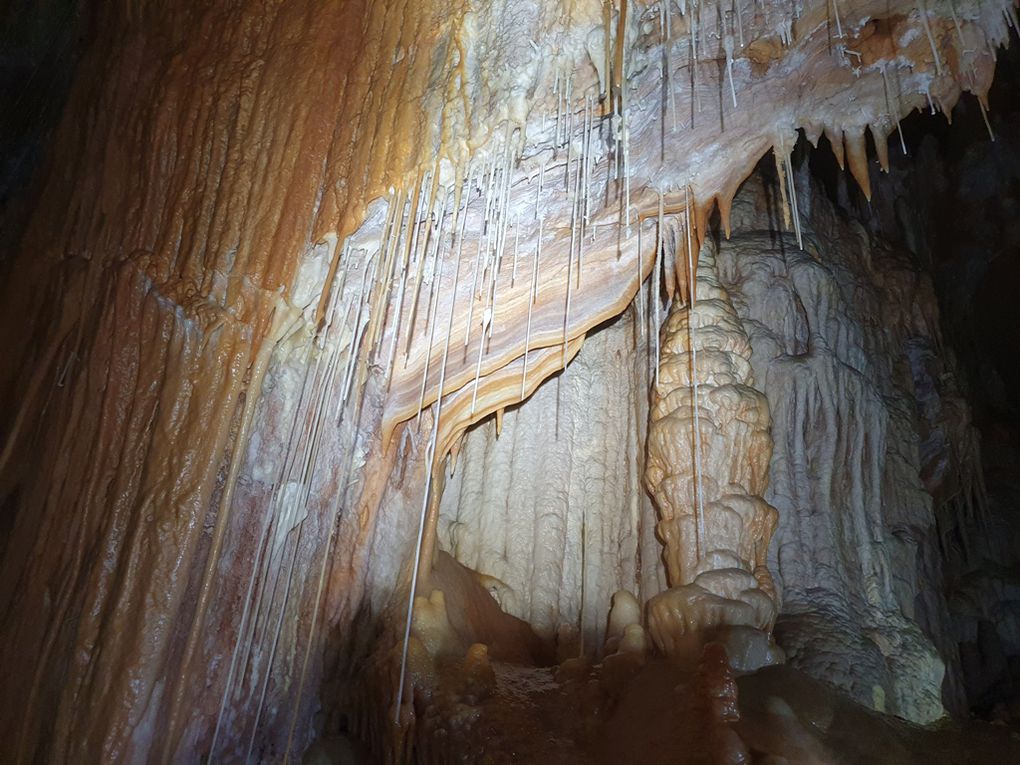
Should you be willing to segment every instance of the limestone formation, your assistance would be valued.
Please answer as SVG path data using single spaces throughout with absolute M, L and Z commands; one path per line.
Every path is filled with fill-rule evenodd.
M 767 550 L 777 522 L 777 512 L 764 499 L 772 448 L 768 404 L 763 394 L 755 388 L 750 363 L 751 347 L 725 290 L 719 285 L 712 248 L 706 246 L 700 256 L 692 310 L 675 302 L 662 330 L 661 357 L 650 416 L 646 482 L 660 512 L 658 530 L 671 589 L 654 597 L 649 604 L 649 627 L 655 644 L 669 655 L 683 650 L 683 638 L 732 626 L 751 627 L 769 633 L 778 611 L 777 592 L 766 565 Z
M 565 373 L 545 383 L 523 407 L 507 410 L 500 429 L 492 419 L 467 432 L 457 450 L 442 500 L 439 522 L 439 544 L 463 563 L 500 581 L 500 603 L 507 612 L 527 620 L 540 634 L 551 637 L 559 633 L 570 655 L 578 655 L 582 625 L 588 652 L 597 651 L 603 643 L 610 601 L 620 589 L 630 591 L 640 603 L 660 590 L 665 580 L 654 535 L 655 512 L 641 485 L 649 377 L 647 343 L 641 341 L 634 310 L 589 338 Z
M 925 286 L 900 253 L 869 239 L 862 229 L 844 220 L 804 177 L 800 184 L 811 204 L 811 220 L 805 227 L 806 251 L 798 251 L 789 237 L 778 245 L 767 232 L 768 196 L 762 186 L 751 183 L 733 213 L 740 232 L 719 247 L 718 271 L 753 348 L 749 361 L 771 408 L 774 444 L 765 499 L 778 509 L 778 525 L 768 561 L 783 595 L 783 614 L 776 634 L 795 664 L 840 684 L 870 706 L 878 688 L 890 712 L 925 723 L 943 715 L 941 692 L 945 661 L 955 661 L 950 650 L 941 656 L 926 631 L 946 608 L 942 594 L 928 591 L 938 579 L 923 563 L 935 524 L 931 497 L 922 490 L 921 462 L 916 449 L 920 428 L 910 413 L 915 379 L 905 356 L 908 345 L 935 344 L 939 338 Z M 952 439 L 970 438 L 965 429 Z

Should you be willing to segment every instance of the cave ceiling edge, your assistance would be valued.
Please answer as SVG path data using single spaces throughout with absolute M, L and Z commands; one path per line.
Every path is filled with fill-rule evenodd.
M 466 427 L 527 398 L 540 381 L 562 369 L 591 329 L 622 312 L 661 266 L 661 288 L 668 297 L 688 295 L 687 248 L 694 263 L 715 209 L 728 236 L 731 199 L 762 157 L 774 152 L 790 244 L 813 245 L 801 235 L 790 155 L 801 129 L 815 147 L 823 136 L 869 200 L 872 164 L 887 170 L 890 139 L 914 109 L 950 114 L 963 92 L 973 93 L 985 110 L 998 46 L 1007 44 L 1016 13 L 1010 2 L 929 4 L 866 2 L 842 5 L 827 1 L 772 10 L 743 2 L 743 13 L 721 13 L 714 3 L 574 3 L 514 12 L 511 4 L 465 5 L 434 30 L 435 60 L 445 63 L 422 74 L 422 114 L 435 117 L 409 141 L 395 118 L 388 146 L 405 142 L 385 171 L 336 217 L 317 212 L 313 238 L 329 246 L 331 266 L 315 306 L 314 321 L 320 331 L 343 299 L 335 294 L 345 269 L 371 268 L 373 319 L 366 321 L 366 341 L 387 384 L 380 431 L 385 445 L 397 427 L 446 396 L 435 462 L 452 450 Z M 398 40 L 392 60 L 405 60 Z M 876 159 L 868 158 L 869 132 Z

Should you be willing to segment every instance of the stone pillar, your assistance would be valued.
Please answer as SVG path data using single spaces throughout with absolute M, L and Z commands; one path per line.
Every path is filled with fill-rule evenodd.
M 766 562 L 767 547 L 777 524 L 777 511 L 763 499 L 772 449 L 769 409 L 764 395 L 753 386 L 749 341 L 727 295 L 716 277 L 714 253 L 708 244 L 702 251 L 697 272 L 697 298 L 692 312 L 678 301 L 674 303 L 662 328 L 659 373 L 652 399 L 645 480 L 659 511 L 658 535 L 663 544 L 669 589 L 649 601 L 649 630 L 658 649 L 671 655 L 699 649 L 705 637 L 756 633 L 738 646 L 727 640 L 727 648 L 735 665 L 773 663 L 776 651 L 768 638 L 777 612 L 777 596 Z M 690 340 L 696 352 L 697 414 L 695 418 Z M 695 419 L 700 440 L 700 480 L 695 452 Z M 700 486 L 703 521 L 698 524 Z

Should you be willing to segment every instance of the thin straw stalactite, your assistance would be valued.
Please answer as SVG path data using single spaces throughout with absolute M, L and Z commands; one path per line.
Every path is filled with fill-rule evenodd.
M 691 363 L 692 402 L 694 435 L 696 510 L 696 523 L 697 531 L 696 546 L 698 559 L 704 554 L 705 534 L 705 521 L 702 480 L 698 376 L 697 363 L 697 349 L 694 340 L 693 323 L 696 298 L 696 280 L 693 261 L 693 251 L 691 232 L 693 195 L 688 185 L 686 193 L 687 210 L 685 224 L 687 243 L 688 285 L 688 341 Z
M 440 424 L 448 357 L 454 317 L 456 312 L 456 295 L 460 277 L 461 263 L 458 256 L 453 288 L 450 300 L 450 310 L 436 397 L 435 410 L 431 434 L 425 457 L 426 477 L 412 572 L 402 650 L 394 717 L 395 724 L 399 726 L 406 677 L 408 650 L 414 610 L 414 602 L 416 594 L 428 506 L 431 495 L 435 465 L 435 454 Z

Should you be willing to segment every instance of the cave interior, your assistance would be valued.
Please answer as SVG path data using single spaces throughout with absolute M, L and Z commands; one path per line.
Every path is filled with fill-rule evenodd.
M 176 0 L 96 4 L 75 0 L 0 1 L 0 350 L 0 762 L 605 763 L 1020 763 L 1020 134 L 1020 24 L 1015 0 Z

